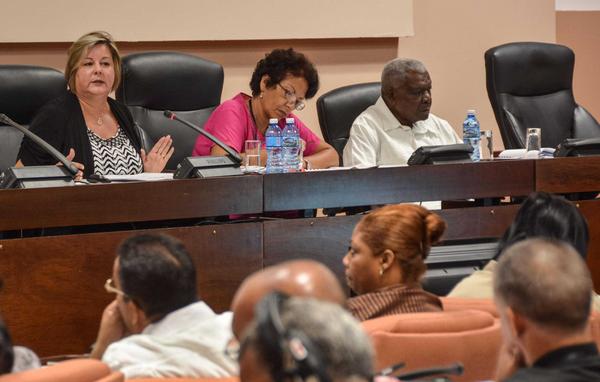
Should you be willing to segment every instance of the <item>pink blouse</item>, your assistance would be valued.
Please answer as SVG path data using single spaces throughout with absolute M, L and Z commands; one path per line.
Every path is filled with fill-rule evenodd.
M 233 98 L 222 103 L 211 115 L 204 126 L 204 129 L 241 154 L 244 149 L 244 142 L 247 140 L 260 140 L 263 146 L 265 143 L 265 139 L 264 135 L 258 132 L 246 103 L 250 96 L 240 93 Z M 314 153 L 320 142 L 320 138 L 313 133 L 302 121 L 293 114 L 291 114 L 287 117 L 293 117 L 300 134 L 300 138 L 306 142 L 306 147 L 304 153 L 305 156 L 309 156 Z M 214 143 L 201 135 L 197 139 L 192 155 L 195 156 L 208 156 Z M 285 124 L 285 119 L 279 119 L 279 125 L 282 129 Z

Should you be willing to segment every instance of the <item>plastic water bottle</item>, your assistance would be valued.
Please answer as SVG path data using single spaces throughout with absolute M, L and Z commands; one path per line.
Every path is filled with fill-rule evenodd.
M 463 142 L 473 147 L 473 152 L 471 155 L 471 159 L 474 161 L 480 161 L 481 157 L 480 144 L 481 135 L 480 137 L 480 125 L 477 119 L 475 114 L 475 110 L 468 110 L 466 119 L 463 123 Z
M 294 118 L 286 118 L 286 124 L 282 132 L 282 141 L 284 172 L 299 172 L 299 158 L 298 156 L 300 148 L 300 141 L 299 132 L 296 126 Z
M 275 173 L 283 173 L 282 142 L 282 132 L 278 125 L 278 120 L 274 118 L 269 120 L 269 125 L 265 133 L 265 144 L 267 153 L 266 174 Z

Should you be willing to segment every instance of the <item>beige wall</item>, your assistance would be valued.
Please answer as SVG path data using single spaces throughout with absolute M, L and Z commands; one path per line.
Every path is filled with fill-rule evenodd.
M 462 135 L 462 122 L 465 118 L 467 109 L 477 110 L 482 129 L 494 129 L 494 145 L 497 150 L 503 148 L 500 135 L 487 95 L 485 80 L 484 52 L 491 47 L 508 42 L 521 41 L 532 41 L 555 42 L 555 21 L 554 0 L 454 0 L 450 1 L 430 0 L 417 0 L 414 2 L 415 32 L 414 37 L 400 39 L 398 55 L 414 57 L 423 61 L 428 68 L 433 82 L 433 112 L 449 121 L 458 132 Z
M 110 31 L 119 41 L 191 41 L 309 38 L 394 37 L 412 35 L 412 0 L 378 0 L 367 2 L 360 0 L 306 0 L 287 4 L 279 0 L 221 0 L 217 1 L 201 0 L 170 0 L 166 2 L 158 0 L 104 0 L 100 3 L 86 2 L 79 0 L 17 0 L 2 2 L 3 21 L 0 25 L 0 42 L 64 42 L 73 41 L 84 31 L 101 29 Z M 281 13 L 281 7 L 293 7 L 291 12 Z
M 119 43 L 123 53 L 153 49 L 186 51 L 219 62 L 224 66 L 226 76 L 223 99 L 227 99 L 240 90 L 247 90 L 249 78 L 256 61 L 271 48 L 292 46 L 308 54 L 318 66 L 323 86 L 317 96 L 337 87 L 353 83 L 379 80 L 380 71 L 385 62 L 397 56 L 410 56 L 423 60 L 430 70 L 434 84 L 434 101 L 433 112 L 449 120 L 459 134 L 466 109 L 477 108 L 483 129 L 493 126 L 496 132 L 495 147 L 501 148 L 501 141 L 485 90 L 485 76 L 483 53 L 488 48 L 501 43 L 522 40 L 555 41 L 555 23 L 554 0 L 414 0 L 414 37 L 400 38 L 297 39 L 291 40 L 214 41 Z M 0 64 L 11 63 L 33 64 L 51 66 L 62 69 L 64 65 L 67 43 L 0 44 Z M 314 101 L 309 102 L 307 108 L 299 114 L 311 128 L 320 134 Z
M 596 117 L 600 121 L 600 11 L 570 11 L 556 13 L 557 34 L 556 42 L 568 46 L 574 50 L 576 57 L 575 62 L 574 85 L 574 92 L 576 101 Z

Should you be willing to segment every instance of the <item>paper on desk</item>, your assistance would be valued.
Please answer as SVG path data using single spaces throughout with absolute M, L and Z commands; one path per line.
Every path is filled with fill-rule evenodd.
M 534 151 L 530 151 L 529 153 L 524 149 L 510 149 L 502 151 L 499 155 L 497 159 L 528 159 L 545 158 L 549 158 L 553 157 L 555 150 L 554 148 L 541 148 L 540 152 Z
M 333 171 L 341 170 L 345 170 L 362 169 L 376 168 L 379 166 L 375 165 L 355 165 L 357 166 L 337 167 L 332 167 L 321 169 L 314 169 L 306 170 L 309 172 Z
M 144 172 L 139 174 L 131 175 L 106 175 L 104 176 L 112 182 L 119 182 L 142 181 L 148 181 L 173 180 L 173 173 L 148 173 Z

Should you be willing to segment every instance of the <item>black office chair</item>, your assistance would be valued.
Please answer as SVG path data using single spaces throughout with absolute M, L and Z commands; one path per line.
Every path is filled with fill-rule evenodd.
M 574 53 L 570 48 L 561 45 L 535 42 L 520 42 L 506 44 L 489 49 L 485 54 L 487 92 L 501 133 L 503 142 L 506 149 L 524 148 L 527 128 L 542 128 L 542 147 L 555 147 L 566 138 L 587 138 L 600 136 L 600 125 L 586 110 L 575 102 L 572 86 L 574 63 Z
M 0 111 L 16 122 L 28 126 L 37 112 L 46 102 L 58 97 L 66 91 L 67 85 L 63 74 L 59 71 L 51 68 L 34 66 L 16 65 L 0 65 Z M 11 127 L 0 125 L 0 172 L 9 167 L 14 166 L 21 143 L 22 133 Z
M 224 75 L 222 65 L 194 56 L 176 52 L 148 52 L 133 54 L 123 57 L 122 72 L 122 80 L 115 97 L 129 107 L 135 120 L 149 136 L 150 140 L 145 142 L 146 149 L 150 148 L 160 137 L 169 134 L 172 138 L 175 151 L 165 169 L 174 170 L 185 157 L 191 156 L 198 133 L 178 122 L 167 119 L 163 114 L 163 110 L 171 110 L 181 117 L 202 127 L 214 109 L 220 104 Z
M 338 153 L 340 160 L 340 165 L 342 162 L 343 150 L 348 139 L 351 126 L 355 119 L 367 108 L 375 103 L 381 94 L 381 86 L 380 82 L 372 82 L 352 85 L 341 87 L 328 92 L 319 97 L 317 101 L 317 109 L 320 127 L 324 138 L 326 142 L 333 146 Z

